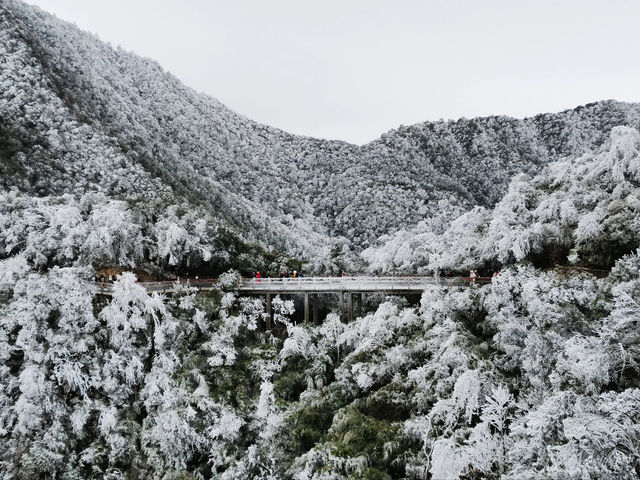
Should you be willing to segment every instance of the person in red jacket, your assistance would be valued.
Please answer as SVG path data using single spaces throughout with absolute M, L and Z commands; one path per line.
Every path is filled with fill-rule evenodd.
M 258 271 L 257 270 L 256 275 L 257 283 L 261 283 L 261 278 L 262 276 L 260 272 Z

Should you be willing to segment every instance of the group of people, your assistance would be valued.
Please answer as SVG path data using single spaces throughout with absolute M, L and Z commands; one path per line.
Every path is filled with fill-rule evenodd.
M 304 276 L 303 273 L 296 270 L 293 270 L 293 272 L 288 271 L 290 270 L 286 270 L 282 272 L 280 272 L 280 278 L 299 278 Z
M 470 278 L 472 283 L 475 283 L 477 277 L 478 279 L 479 277 L 477 270 L 473 269 L 475 270 L 471 270 L 469 274 L 469 278 Z M 498 271 L 495 271 L 492 276 L 492 278 L 494 278 L 498 276 Z
M 284 271 L 280 272 L 279 277 L 282 278 L 300 278 L 304 276 L 302 272 L 301 271 L 293 270 L 291 273 L 288 269 Z M 253 277 L 259 281 L 260 279 L 264 277 L 260 271 L 256 271 L 253 275 Z
M 96 277 L 96 283 L 104 284 L 107 283 L 115 283 L 116 279 L 116 275 L 104 276 L 106 275 L 102 274 L 98 277 Z

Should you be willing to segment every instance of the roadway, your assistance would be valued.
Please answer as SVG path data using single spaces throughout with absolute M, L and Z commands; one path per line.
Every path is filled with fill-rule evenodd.
M 237 287 L 237 291 L 249 294 L 268 294 L 321 293 L 325 294 L 350 292 L 355 293 L 391 293 L 403 294 L 420 293 L 428 287 L 433 285 L 450 286 L 469 286 L 475 283 L 491 283 L 491 277 L 478 277 L 474 279 L 467 277 L 456 277 L 450 278 L 426 276 L 345 276 L 343 277 L 310 277 L 288 278 L 242 278 Z M 212 279 L 180 279 L 180 281 L 144 282 L 139 283 L 148 291 L 153 292 L 172 293 L 187 286 L 202 291 L 210 291 L 219 288 L 218 278 Z M 97 283 L 99 293 L 110 295 L 112 291 L 112 283 Z

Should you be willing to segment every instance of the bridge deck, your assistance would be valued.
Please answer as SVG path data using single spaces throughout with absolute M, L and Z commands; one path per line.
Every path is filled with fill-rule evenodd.
M 454 286 L 468 286 L 474 283 L 490 283 L 492 278 L 478 277 L 474 279 L 467 277 L 446 278 L 440 277 L 381 277 L 369 276 L 353 276 L 349 277 L 311 277 L 289 278 L 242 278 L 237 291 L 249 294 L 256 294 L 337 293 L 345 292 L 360 293 L 376 292 L 405 294 L 421 292 L 431 285 Z M 140 284 L 150 292 L 157 292 L 172 293 L 185 286 L 189 286 L 204 291 L 218 288 L 218 279 L 198 279 L 175 282 L 170 281 L 160 282 L 144 282 Z M 112 285 L 108 283 L 104 284 L 98 283 L 99 293 L 110 295 L 112 290 Z

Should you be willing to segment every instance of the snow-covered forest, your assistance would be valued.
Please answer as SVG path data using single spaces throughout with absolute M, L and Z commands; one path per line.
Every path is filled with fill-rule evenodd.
M 239 116 L 213 99 L 190 90 L 152 61 L 109 46 L 72 26 L 18 0 L 0 0 L 0 479 L 325 479 L 635 479 L 640 471 L 640 105 L 607 101 L 522 120 L 500 117 L 425 123 L 395 130 L 364 146 L 295 136 Z M 259 269 L 269 276 L 295 267 L 309 274 L 359 273 L 458 276 L 475 269 L 494 280 L 485 286 L 428 288 L 417 303 L 408 297 L 372 297 L 356 320 L 347 324 L 330 302 L 318 324 L 298 323 L 294 297 L 275 297 L 271 303 L 276 329 L 265 330 L 265 298 L 238 294 L 236 277 Z M 204 293 L 184 285 L 169 296 L 146 292 L 138 278 L 168 278 L 174 275 L 220 276 L 220 289 Z M 104 271 L 118 271 L 111 296 L 101 295 L 94 279 Z
M 0 185 L 39 195 L 81 194 L 96 191 L 119 199 L 140 198 L 202 204 L 220 220 L 272 248 L 309 241 L 309 232 L 316 232 L 314 243 L 321 248 L 341 237 L 357 251 L 381 236 L 412 225 L 439 211 L 437 202 L 443 200 L 466 207 L 491 206 L 502 197 L 512 176 L 518 173 L 536 174 L 542 165 L 566 155 L 578 155 L 602 145 L 613 127 L 621 125 L 637 126 L 640 122 L 640 105 L 606 101 L 555 114 L 544 114 L 522 120 L 505 117 L 423 123 L 390 131 L 364 147 L 292 135 L 237 115 L 216 100 L 190 90 L 154 62 L 110 46 L 64 22 L 16 0 L 2 0 L 0 12 L 0 106 L 0 151 L 5 159 L 0 168 Z M 304 244 L 298 250 L 312 256 Z

